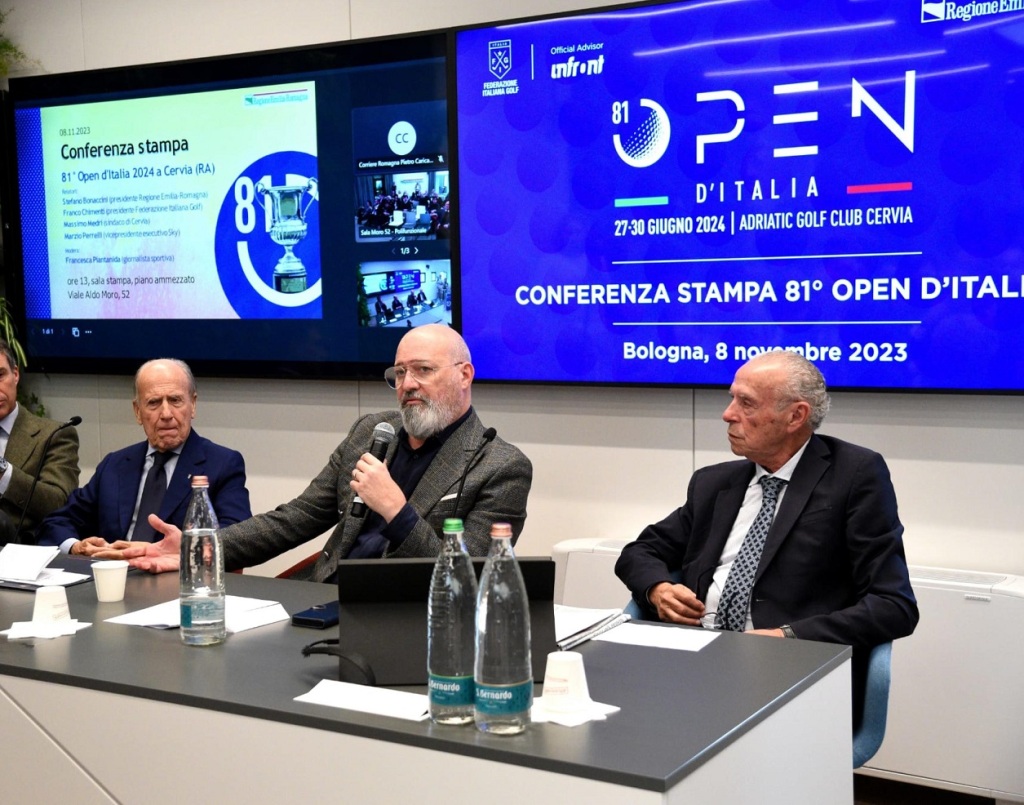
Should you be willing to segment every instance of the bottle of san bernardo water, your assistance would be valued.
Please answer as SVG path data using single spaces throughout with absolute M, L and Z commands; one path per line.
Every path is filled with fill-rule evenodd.
M 533 678 L 531 660 L 529 611 L 525 585 L 512 549 L 512 529 L 508 523 L 493 523 L 491 531 L 491 545 L 481 578 L 476 615 L 477 641 L 475 670 L 476 696 L 474 719 L 480 731 L 503 735 L 520 733 L 529 725 L 533 694 Z
M 207 476 L 193 476 L 192 481 L 192 495 L 183 525 L 180 559 L 180 633 L 182 641 L 189 645 L 211 645 L 225 641 L 225 587 L 222 550 L 218 532 L 219 524 L 209 497 L 209 485 Z
M 427 657 L 429 710 L 431 719 L 438 724 L 468 724 L 474 720 L 474 690 L 475 613 L 477 594 L 476 576 L 469 556 L 463 543 L 463 520 L 451 518 L 444 521 L 442 547 L 433 571 L 428 604 L 428 638 Z

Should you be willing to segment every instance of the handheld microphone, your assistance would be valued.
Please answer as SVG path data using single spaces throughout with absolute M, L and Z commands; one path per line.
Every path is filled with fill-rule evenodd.
M 51 441 L 57 432 L 66 428 L 79 425 L 82 421 L 82 417 L 78 416 L 73 416 L 67 421 L 61 424 L 51 432 L 44 443 L 42 453 L 42 461 L 38 469 L 34 475 L 31 487 L 21 514 L 15 533 L 14 539 L 20 543 L 20 533 L 37 484 L 39 479 L 39 475 L 43 468 L 44 464 Z
M 375 426 L 373 433 L 373 442 L 368 452 L 377 459 L 383 461 L 386 455 L 389 446 L 395 438 L 395 428 L 387 422 L 381 422 Z M 367 507 L 357 494 L 353 500 L 350 512 L 351 517 L 361 518 L 366 515 Z
M 454 513 L 458 517 L 459 506 L 465 483 L 469 473 L 480 457 L 484 449 L 496 436 L 496 429 L 492 427 L 485 430 L 482 435 L 482 441 L 467 464 L 460 480 L 455 502 Z

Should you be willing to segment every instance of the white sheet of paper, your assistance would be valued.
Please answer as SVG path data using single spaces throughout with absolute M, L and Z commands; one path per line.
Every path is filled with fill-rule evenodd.
M 613 614 L 621 612 L 621 608 L 607 609 L 582 608 L 556 604 L 554 608 L 556 640 L 561 640 L 590 626 Z
M 298 696 L 293 700 L 303 702 L 416 721 L 422 721 L 428 717 L 428 697 L 423 694 L 417 694 L 385 688 L 371 687 L 332 680 L 322 680 L 309 693 Z
M 33 582 L 38 578 L 43 570 L 60 552 L 58 547 L 14 544 L 9 544 L 0 549 L 0 579 Z
M 227 631 L 232 634 L 271 623 L 287 620 L 289 616 L 279 602 L 227 595 L 225 606 L 225 618 Z M 107 623 L 144 626 L 161 629 L 180 628 L 180 606 L 178 598 L 167 602 L 107 619 Z
M 589 704 L 577 711 L 569 712 L 548 709 L 544 697 L 539 697 L 534 700 L 531 712 L 531 720 L 536 723 L 550 722 L 569 727 L 575 727 L 591 721 L 597 721 L 606 720 L 607 716 L 619 711 L 620 707 L 591 701 Z
M 620 626 L 593 639 L 624 644 L 680 650 L 699 651 L 719 636 L 716 632 L 702 629 L 668 628 L 653 624 L 630 622 Z
M 47 586 L 66 586 L 86 580 L 90 578 L 87 574 L 74 573 L 56 568 L 44 568 L 36 579 L 32 583 L 40 587 Z
M 10 629 L 0 632 L 0 635 L 6 635 L 9 640 L 32 638 L 43 639 L 50 639 L 62 636 L 73 635 L 78 631 L 91 626 L 91 623 L 80 622 L 75 619 L 67 619 L 59 621 L 39 622 L 34 621 L 22 622 L 14 622 Z

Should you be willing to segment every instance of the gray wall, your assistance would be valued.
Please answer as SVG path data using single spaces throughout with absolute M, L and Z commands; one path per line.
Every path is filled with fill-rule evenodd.
M 692 469 L 730 457 L 720 416 L 727 398 L 724 391 L 594 389 L 477 385 L 474 401 L 485 422 L 525 450 L 536 466 L 528 520 L 518 551 L 523 555 L 547 553 L 558 540 L 577 537 L 628 538 L 681 503 Z M 1024 540 L 1017 525 L 1024 519 L 1024 429 L 1020 397 L 838 394 L 823 431 L 879 449 L 889 460 L 901 505 L 911 563 L 1024 574 Z M 497 0 L 428 0 L 419 4 L 386 0 L 312 0 L 290 5 L 261 0 L 14 0 L 7 31 L 40 64 L 26 73 L 71 71 L 248 51 L 438 28 L 504 18 L 513 6 Z M 393 405 L 393 396 L 383 383 L 260 381 L 201 378 L 197 428 L 206 436 L 241 450 L 247 459 L 254 510 L 266 510 L 298 493 L 323 464 L 356 415 Z M 131 380 L 113 376 L 27 376 L 57 419 L 80 414 L 84 482 L 103 454 L 142 437 L 130 411 Z M 513 8 L 522 15 L 599 5 L 599 1 L 521 0 Z M 272 574 L 316 547 L 312 544 L 258 570 Z

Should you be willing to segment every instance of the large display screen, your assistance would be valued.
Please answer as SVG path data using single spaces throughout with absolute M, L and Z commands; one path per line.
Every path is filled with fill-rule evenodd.
M 452 323 L 446 37 L 442 35 L 356 42 L 197 61 L 11 80 L 10 96 L 16 152 L 16 223 L 7 265 L 21 269 L 7 283 L 23 294 L 29 368 L 60 371 L 130 371 L 146 358 L 171 355 L 226 375 L 377 376 L 393 359 L 396 343 L 407 328 L 430 322 Z M 386 274 L 399 282 L 367 282 L 367 275 Z
M 739 364 L 764 350 L 793 347 L 817 362 L 834 388 L 1024 391 L 1024 3 L 893 0 L 693 0 L 576 14 L 457 32 L 456 49 L 462 322 L 480 377 L 499 380 L 706 385 L 728 384 Z

